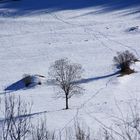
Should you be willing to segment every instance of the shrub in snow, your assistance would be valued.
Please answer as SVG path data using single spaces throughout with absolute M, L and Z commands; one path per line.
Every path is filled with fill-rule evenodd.
M 45 83 L 46 79 L 45 77 L 41 75 L 36 75 L 38 74 L 34 75 L 25 74 L 23 77 L 23 81 L 26 87 L 38 85 L 42 85 L 40 84 Z
M 65 100 L 66 102 L 66 108 L 64 109 L 68 109 L 69 108 L 68 105 L 68 99 L 72 97 L 73 95 L 81 93 L 82 87 L 81 89 L 80 85 L 76 84 L 75 81 L 77 81 L 81 79 L 81 75 L 83 71 L 82 66 L 78 64 L 71 63 L 67 58 L 64 59 L 56 60 L 52 66 L 51 65 L 49 74 L 52 79 L 54 79 L 55 82 L 58 87 L 63 91 Z M 60 95 L 61 93 L 61 91 L 59 94 L 61 97 L 63 97 L 63 95 Z
M 32 84 L 32 76 L 28 74 L 25 74 L 23 77 L 23 81 L 26 87 L 27 87 Z
M 135 71 L 131 69 L 130 66 L 136 62 L 137 60 L 138 62 L 138 60 L 134 54 L 129 52 L 128 50 L 127 50 L 123 52 L 119 52 L 118 51 L 117 56 L 114 57 L 114 61 L 115 65 L 119 70 L 120 68 L 120 72 L 123 74 L 130 74 L 134 72 Z
M 136 26 L 129 28 L 128 32 L 129 30 L 129 32 L 138 31 L 139 27 L 140 26 Z

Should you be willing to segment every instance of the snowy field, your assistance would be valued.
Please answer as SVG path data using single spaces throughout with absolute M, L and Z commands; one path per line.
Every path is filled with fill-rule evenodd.
M 35 121 L 39 119 L 41 116 L 45 116 L 46 118 L 48 128 L 52 130 L 58 130 L 62 131 L 67 127 L 71 126 L 76 118 L 83 122 L 92 129 L 96 130 L 100 125 L 97 119 L 110 127 L 112 116 L 118 116 L 120 112 L 118 111 L 117 104 L 125 112 L 127 112 L 127 104 L 129 104 L 135 100 L 140 101 L 140 65 L 138 61 L 135 66 L 136 73 L 121 77 L 116 74 L 117 70 L 113 65 L 113 58 L 118 51 L 123 51 L 128 50 L 133 53 L 140 59 L 140 27 L 133 31 L 129 31 L 130 27 L 140 26 L 140 18 L 138 10 L 139 9 L 138 5 L 134 7 L 128 7 L 102 12 L 104 7 L 103 5 L 91 6 L 76 8 L 66 8 L 59 10 L 53 10 L 49 7 L 45 9 L 30 10 L 30 6 L 28 5 L 27 10 L 21 9 L 21 11 L 10 7 L 21 4 L 27 6 L 27 0 L 22 0 L 20 1 L 10 1 L 5 3 L 1 2 L 0 5 L 0 80 L 0 98 L 4 97 L 5 93 L 4 89 L 21 79 L 24 74 L 37 74 L 44 75 L 48 80 L 48 73 L 50 65 L 56 60 L 62 58 L 68 58 L 73 62 L 81 64 L 85 70 L 83 77 L 85 80 L 80 85 L 85 89 L 84 94 L 79 96 L 75 96 L 70 99 L 70 110 L 63 110 L 65 107 L 65 100 L 62 98 L 54 98 L 58 89 L 54 86 L 47 83 L 30 89 L 14 88 L 10 91 L 6 91 L 6 94 L 13 94 L 17 96 L 20 95 L 22 99 L 28 102 L 33 102 L 32 114 Z M 29 4 L 33 4 L 33 0 L 28 0 Z M 10 3 L 12 3 L 11 6 L 6 6 Z

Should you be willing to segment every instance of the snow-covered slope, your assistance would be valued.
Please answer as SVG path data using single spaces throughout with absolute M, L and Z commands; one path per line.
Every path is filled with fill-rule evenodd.
M 60 3 L 52 0 L 49 4 L 43 0 L 39 4 L 37 1 L 33 2 L 33 0 L 23 0 L 12 2 L 0 3 L 0 66 L 0 89 L 1 93 L 0 97 L 4 98 L 4 89 L 13 84 L 21 79 L 23 74 L 37 74 L 44 75 L 47 79 L 49 67 L 56 59 L 67 57 L 73 62 L 80 63 L 85 70 L 83 78 L 86 79 L 81 82 L 81 84 L 85 90 L 83 95 L 76 97 L 76 96 L 70 99 L 70 110 L 62 110 L 65 106 L 65 102 L 63 98 L 56 99 L 55 96 L 57 89 L 48 83 L 34 88 L 24 90 L 20 88 L 7 93 L 8 94 L 20 95 L 25 100 L 33 103 L 33 107 L 32 112 L 36 120 L 43 114 L 47 119 L 47 124 L 50 129 L 57 129 L 61 130 L 73 124 L 75 118 L 79 118 L 87 124 L 91 129 L 96 129 L 99 125 L 95 118 L 97 118 L 108 125 L 110 120 L 111 115 L 118 116 L 117 112 L 116 103 L 120 104 L 120 108 L 123 108 L 125 103 L 130 102 L 135 99 L 140 100 L 140 72 L 139 74 L 140 66 L 138 62 L 135 67 L 137 73 L 122 77 L 117 77 L 116 70 L 113 66 L 113 58 L 118 51 L 128 50 L 134 53 L 140 59 L 140 29 L 130 32 L 129 31 L 130 27 L 140 26 L 139 9 L 139 0 L 134 2 L 137 6 L 132 5 L 131 1 L 120 1 L 118 7 L 112 4 L 113 2 L 110 0 L 106 3 L 102 0 L 97 3 L 97 0 L 91 1 L 77 0 L 75 4 L 73 1 L 67 3 L 63 0 L 59 1 Z

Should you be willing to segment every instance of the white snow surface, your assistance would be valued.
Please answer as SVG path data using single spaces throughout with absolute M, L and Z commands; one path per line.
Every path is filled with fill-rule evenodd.
M 113 67 L 113 58 L 118 51 L 128 50 L 134 53 L 140 59 L 140 32 L 126 32 L 126 30 L 132 27 L 140 26 L 140 19 L 137 14 L 124 15 L 121 13 L 129 13 L 129 11 L 133 11 L 133 8 L 127 9 L 121 9 L 113 11 L 95 14 L 94 12 L 101 10 L 103 6 L 81 8 L 77 9 L 59 10 L 51 12 L 47 8 L 46 12 L 28 13 L 25 15 L 19 15 L 13 14 L 7 16 L 10 12 L 17 11 L 14 9 L 10 9 L 2 8 L 4 4 L 2 3 L 1 9 L 2 13 L 0 17 L 0 92 L 1 90 L 0 98 L 4 98 L 5 94 L 4 89 L 21 79 L 23 74 L 37 74 L 45 76 L 48 80 L 48 73 L 50 65 L 56 60 L 62 58 L 69 58 L 72 62 L 81 64 L 85 70 L 83 77 L 87 81 L 80 84 L 85 89 L 84 94 L 77 96 L 73 96 L 70 100 L 69 104 L 70 110 L 63 110 L 65 107 L 65 100 L 62 98 L 54 98 L 58 89 L 54 86 L 46 82 L 46 83 L 33 88 L 25 89 L 20 88 L 6 93 L 7 94 L 13 94 L 16 96 L 20 95 L 22 99 L 28 102 L 33 102 L 32 112 L 35 123 L 42 116 L 46 116 L 47 125 L 50 130 L 63 130 L 67 127 L 72 126 L 76 117 L 81 121 L 94 130 L 101 125 L 96 120 L 96 118 L 110 127 L 111 124 L 111 116 L 118 116 L 119 112 L 116 106 L 117 103 L 123 111 L 126 112 L 126 104 L 136 99 L 140 101 L 140 65 L 138 61 L 134 67 L 137 72 L 133 74 L 121 77 L 117 75 L 108 76 L 118 71 Z

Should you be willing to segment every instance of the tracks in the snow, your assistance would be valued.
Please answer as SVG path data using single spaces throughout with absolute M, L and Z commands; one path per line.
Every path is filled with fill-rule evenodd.
M 65 21 L 65 20 L 60 18 L 59 16 L 54 13 L 52 14 L 51 12 L 51 16 L 57 20 L 66 24 L 70 25 L 74 27 L 80 27 L 84 28 L 84 30 L 88 35 L 89 30 L 91 34 L 91 28 L 88 28 L 87 25 L 83 25 L 71 23 L 67 21 Z M 96 31 L 92 31 L 92 34 L 95 39 L 99 41 L 102 45 L 103 46 L 111 51 L 111 52 L 114 51 L 114 50 L 103 42 L 98 36 Z M 93 29 L 92 28 L 92 30 L 93 30 Z
M 87 27 L 88 26 L 82 25 L 74 24 L 64 20 L 64 19 L 59 18 L 58 15 L 54 14 L 51 14 L 54 18 L 66 24 L 73 26 L 79 27 L 83 27 L 86 33 L 88 34 L 89 31 L 91 35 L 92 34 L 95 39 L 99 41 L 102 45 L 103 46 L 109 50 L 109 51 L 114 52 L 118 52 L 118 50 L 113 48 L 112 48 L 104 42 L 101 38 L 102 36 L 103 38 L 104 39 L 115 44 L 116 45 L 118 45 L 124 48 L 124 49 L 128 49 L 132 51 L 140 58 L 138 53 L 137 50 L 132 47 L 127 45 L 115 40 L 110 38 L 106 35 L 103 33 L 99 31 L 93 30 L 93 28 L 91 33 L 91 28 Z M 108 85 L 112 79 L 111 77 L 106 83 L 105 86 L 104 86 L 98 90 L 88 99 L 77 108 L 76 113 L 73 118 L 66 123 L 66 125 L 59 131 L 61 132 L 72 122 L 78 118 L 79 111 L 83 108 L 84 108 L 84 107 L 88 102 L 94 98 L 106 88 L 108 87 Z M 87 113 L 86 111 L 85 113 Z
M 90 101 L 94 98 L 105 89 L 107 88 L 112 79 L 111 77 L 106 83 L 104 86 L 99 89 L 89 98 L 80 105 L 81 106 L 77 108 L 76 113 L 73 118 L 66 123 L 66 125 L 59 131 L 62 133 L 68 125 L 74 121 L 75 121 L 79 118 L 78 117 L 80 110 L 84 108 L 87 103 L 89 103 L 89 101 Z M 113 78 L 114 78 L 114 77 L 113 76 Z
M 108 49 L 112 52 L 118 52 L 118 50 L 111 47 L 104 42 L 99 36 L 100 36 L 104 37 L 102 38 L 105 39 L 115 44 L 116 45 L 118 45 L 124 48 L 125 49 L 126 49 L 130 50 L 136 54 L 139 59 L 140 57 L 140 56 L 136 49 L 135 49 L 131 46 L 125 44 L 119 41 L 117 41 L 108 37 L 107 35 L 99 31 L 97 31 L 92 28 L 92 29 L 87 26 L 86 25 L 71 23 L 61 18 L 56 14 L 55 13 L 51 13 L 51 16 L 55 18 L 57 20 L 69 25 L 77 27 L 83 27 L 86 33 L 88 34 L 89 30 L 91 34 L 91 30 L 92 30 L 92 34 L 95 39 L 99 41 L 102 45 L 103 46 Z

